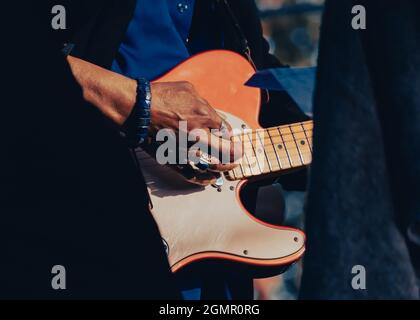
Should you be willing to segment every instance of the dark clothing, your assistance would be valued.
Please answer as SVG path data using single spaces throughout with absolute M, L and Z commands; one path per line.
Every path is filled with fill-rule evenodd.
M 407 239 L 407 230 L 420 212 L 420 163 L 418 159 L 420 152 L 420 101 L 418 89 L 420 81 L 420 32 L 419 23 L 420 3 L 413 1 L 396 2 L 391 0 L 356 2 L 365 6 L 367 14 L 367 30 L 357 30 L 351 29 L 352 9 L 355 1 L 327 1 L 321 35 L 317 88 L 314 107 L 314 155 L 309 186 L 306 221 L 307 241 L 301 292 L 300 297 L 306 299 L 418 299 L 419 293 L 416 282 L 415 269 L 419 273 L 420 247 Z M 366 273 L 366 290 L 358 290 L 352 287 L 352 280 L 358 273 L 352 274 L 352 268 L 357 265 L 364 266 Z

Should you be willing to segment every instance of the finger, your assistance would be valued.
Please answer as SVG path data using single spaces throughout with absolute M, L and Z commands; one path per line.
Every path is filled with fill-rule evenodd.
M 197 171 L 206 172 L 224 172 L 232 170 L 238 165 L 234 163 L 229 163 L 223 164 L 219 159 L 201 151 L 202 150 L 196 150 L 195 153 L 198 162 L 191 162 L 191 163 Z M 195 152 L 193 151 L 189 150 L 191 151 L 189 152 Z
M 226 164 L 238 162 L 242 157 L 242 149 L 243 151 L 242 145 L 239 140 L 229 139 L 224 139 L 210 133 L 210 139 L 209 143 L 210 151 L 211 156 L 219 159 L 221 164 Z
M 212 157 L 211 156 L 211 161 L 209 164 L 209 166 L 208 171 L 219 172 L 225 172 L 230 171 L 236 168 L 239 165 L 236 163 L 222 163 L 218 158 Z
M 226 172 L 230 171 L 234 169 L 239 165 L 237 164 L 231 163 L 233 164 L 220 164 L 210 165 L 209 170 L 211 172 Z
M 223 120 L 217 112 L 210 106 L 208 107 L 212 109 L 211 110 L 209 113 L 209 117 L 207 125 L 209 129 L 213 129 L 220 130 L 221 126 L 222 128 Z
M 202 170 L 218 171 L 222 172 L 229 171 L 235 168 L 239 162 L 242 155 L 240 151 L 234 151 L 239 149 L 233 142 L 223 139 L 217 137 L 208 132 L 202 132 L 199 143 L 191 147 L 189 151 L 189 158 L 196 166 L 198 168 Z

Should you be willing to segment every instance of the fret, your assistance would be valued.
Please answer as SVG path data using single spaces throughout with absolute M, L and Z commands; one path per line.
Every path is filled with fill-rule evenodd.
M 306 144 L 307 142 L 309 150 L 312 154 L 312 146 L 309 142 L 309 136 L 313 137 L 312 136 L 312 129 L 310 130 L 306 130 L 304 125 L 305 124 L 301 123 L 301 128 L 303 129 L 303 133 L 305 136 Z
M 313 125 L 312 121 L 309 123 L 302 123 L 301 125 L 302 127 L 308 143 L 311 153 L 313 152 L 312 141 L 313 129 Z
M 236 163 L 238 166 L 233 170 L 229 171 L 229 178 L 233 176 L 233 180 L 238 179 L 246 178 L 251 176 L 249 169 L 247 171 L 247 165 L 246 161 L 245 156 L 242 156 Z M 232 139 L 234 143 L 242 144 L 243 146 L 243 143 L 240 136 L 233 136 Z
M 249 136 L 250 133 L 247 133 L 243 136 L 245 136 L 244 149 L 244 153 L 246 156 L 250 165 L 250 170 L 251 168 L 252 175 L 260 175 L 262 172 L 259 161 L 258 162 L 258 157 L 255 151 L 254 146 L 252 143 L 252 137 Z
M 228 178 L 232 180 L 239 180 L 250 177 L 307 165 L 311 164 L 312 158 L 312 141 L 313 121 L 307 121 L 290 125 L 286 125 L 274 128 L 264 129 L 260 129 L 246 132 L 242 135 L 232 137 L 235 141 L 242 142 L 244 152 L 239 166 L 227 173 Z
M 263 130 L 263 134 L 261 136 L 261 131 L 257 131 L 257 133 L 263 145 L 265 154 L 267 158 L 270 168 L 271 171 L 277 171 L 281 169 L 280 164 L 274 149 L 271 139 L 267 130 Z
M 311 119 L 310 121 L 302 122 L 301 125 L 305 130 L 309 131 L 313 130 L 313 122 Z
M 234 176 L 232 177 L 235 179 L 240 179 L 244 178 L 244 174 L 242 170 L 242 166 L 240 165 L 239 165 L 233 169 L 232 172 Z
M 241 158 L 235 161 L 235 165 L 236 163 L 238 165 L 232 170 L 228 172 L 227 173 L 230 180 L 240 180 L 246 177 L 245 169 L 243 165 L 242 165 L 244 161 L 243 156 Z M 232 141 L 233 143 L 243 145 L 242 141 L 240 136 L 237 135 L 232 137 Z
M 255 143 L 254 145 L 257 156 L 257 161 L 259 162 L 261 171 L 265 174 L 272 172 L 272 169 L 271 164 L 267 155 L 263 141 L 265 135 L 264 131 L 260 130 L 255 130 L 254 133 L 256 138 L 255 139 Z
M 249 166 L 248 166 L 247 173 L 245 174 L 241 171 L 246 169 L 247 167 L 245 164 L 247 163 L 247 160 L 244 160 L 244 163 L 232 170 L 228 172 L 229 177 L 233 180 L 239 180 L 244 178 L 248 178 L 253 176 L 255 175 L 250 172 Z M 286 169 L 290 168 L 290 165 L 287 157 L 285 158 L 281 158 L 280 160 L 281 162 L 289 164 L 288 168 Z M 270 150 L 269 154 L 271 154 L 271 156 L 275 158 L 275 152 Z M 278 170 L 273 170 L 270 172 L 275 172 L 283 170 L 280 168 L 276 169 Z M 306 154 L 307 157 L 310 157 L 310 154 Z
M 248 160 L 246 154 L 244 153 L 239 164 L 240 170 L 241 168 L 240 173 L 237 169 L 234 174 L 239 176 L 241 175 L 244 177 L 250 177 L 253 175 L 252 174 Z M 241 143 L 243 146 L 245 142 L 241 139 L 241 136 L 235 136 L 234 135 L 233 140 L 236 143 Z
M 294 142 L 295 145 L 299 155 L 301 163 L 304 164 L 304 158 L 302 154 L 297 141 L 296 140 L 295 134 L 293 133 L 293 129 L 289 124 L 288 129 L 290 130 L 292 138 L 293 138 Z
M 242 161 L 240 165 L 242 170 L 245 177 L 250 177 L 254 175 L 255 174 L 253 170 L 252 169 L 253 166 L 255 166 L 255 160 L 254 163 L 253 163 L 249 156 L 251 155 L 249 151 L 248 152 L 245 150 L 249 150 L 250 146 L 250 145 L 247 138 L 243 137 L 245 139 L 241 140 L 239 137 L 239 139 L 242 143 L 244 151 L 242 158 Z
M 267 131 L 272 141 L 275 152 L 280 165 L 281 169 L 287 169 L 292 167 L 292 164 L 288 155 L 285 149 L 283 141 L 276 127 L 271 129 L 267 129 Z M 285 159 L 286 161 L 282 160 Z
M 288 126 L 286 127 L 279 127 L 278 130 L 280 133 L 281 137 L 283 140 L 285 147 L 285 149 L 290 159 L 292 168 L 293 167 L 297 167 L 302 165 L 303 164 L 299 151 L 296 146 L 296 143 L 290 128 Z
M 302 163 L 305 165 L 310 164 L 312 159 L 311 152 L 309 145 L 309 141 L 307 139 L 305 132 L 298 126 L 291 126 L 290 128 L 292 132 L 298 149 L 302 160 Z
M 273 159 L 276 159 L 276 154 L 274 150 L 266 150 L 267 157 L 269 157 Z M 288 160 L 287 154 L 284 156 L 280 156 L 279 159 L 284 161 L 281 162 L 287 161 L 285 160 L 289 161 Z M 298 153 L 296 146 L 294 146 L 294 150 L 295 148 L 297 155 Z
M 245 173 L 241 165 L 243 160 L 242 157 L 239 160 L 239 161 L 234 162 L 238 165 L 233 170 L 229 171 L 229 177 L 233 180 L 239 180 L 244 178 L 245 177 Z M 231 140 L 235 143 L 241 144 L 242 146 L 242 141 L 239 136 L 233 136 Z M 232 176 L 233 174 L 233 178 Z
M 248 177 L 246 178 L 253 176 L 253 174 L 251 170 L 251 167 L 248 160 L 246 156 L 244 154 L 243 161 L 240 165 L 241 168 L 243 173 L 244 177 Z
M 283 163 L 287 163 L 288 165 L 288 167 L 286 168 L 279 168 L 278 170 L 284 169 L 288 169 L 291 168 L 289 160 L 290 159 L 286 156 L 287 157 L 282 157 L 278 159 Z M 273 159 L 277 156 L 276 155 L 275 151 L 268 151 L 267 154 L 267 156 L 272 157 Z M 304 154 L 302 151 L 302 155 L 306 158 L 310 158 L 311 154 L 306 152 Z M 302 166 L 306 164 L 304 164 L 299 165 Z M 273 171 L 275 171 L 274 169 Z
M 289 136 L 285 136 L 283 141 L 286 142 L 294 142 L 295 140 L 290 131 L 290 135 Z M 279 134 L 277 129 L 275 128 L 271 129 L 271 130 L 275 130 L 275 133 L 272 132 L 271 134 L 274 136 L 280 137 L 280 134 Z M 256 144 L 260 142 L 262 140 L 259 138 L 253 138 L 252 141 L 253 144 Z M 298 132 L 304 133 L 302 129 L 299 131 Z M 267 130 L 269 130 L 269 128 L 263 132 L 267 133 Z M 258 132 L 262 132 L 261 130 Z

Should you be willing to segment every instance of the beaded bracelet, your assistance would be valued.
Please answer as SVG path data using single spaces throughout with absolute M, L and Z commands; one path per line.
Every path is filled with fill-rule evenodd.
M 144 78 L 140 78 L 136 80 L 138 85 L 137 88 L 137 94 L 135 108 L 136 108 L 137 124 L 136 137 L 139 145 L 144 143 L 147 140 L 151 121 L 151 98 L 152 100 L 150 82 Z

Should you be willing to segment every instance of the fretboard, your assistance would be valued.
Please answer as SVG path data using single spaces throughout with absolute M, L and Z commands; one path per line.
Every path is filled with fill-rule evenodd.
M 235 142 L 241 142 L 243 145 L 243 156 L 238 167 L 227 173 L 229 179 L 234 180 L 238 180 L 297 168 L 309 165 L 312 160 L 312 147 L 313 125 L 312 121 L 303 122 L 265 129 L 252 130 L 248 130 L 241 134 L 233 137 Z

